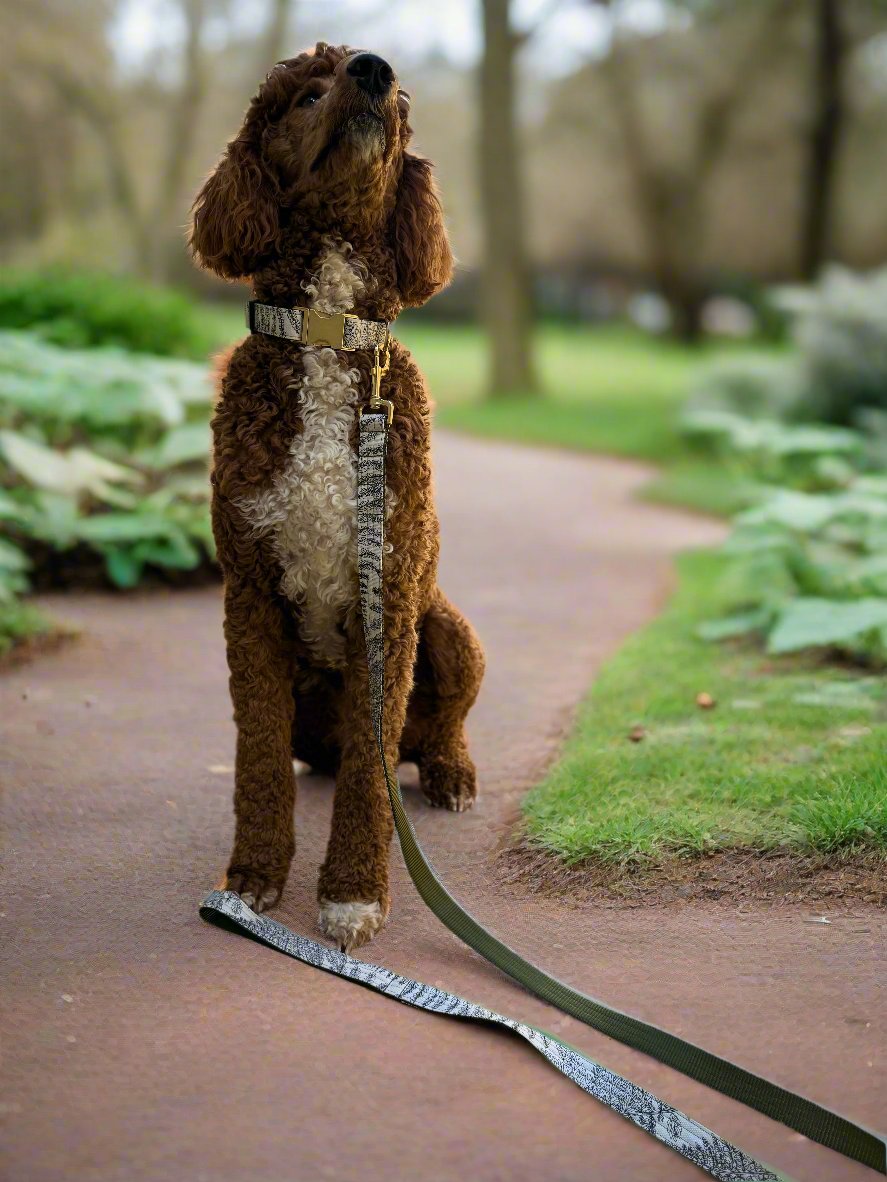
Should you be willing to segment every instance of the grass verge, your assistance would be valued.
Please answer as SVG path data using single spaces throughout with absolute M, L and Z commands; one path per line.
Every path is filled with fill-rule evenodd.
M 882 678 L 866 677 L 845 669 L 795 660 L 775 662 L 749 646 L 726 648 L 696 638 L 697 622 L 721 611 L 721 558 L 701 551 L 680 560 L 680 588 L 662 616 L 630 639 L 598 676 L 556 765 L 525 801 L 526 840 L 532 848 L 555 854 L 562 864 L 590 863 L 617 876 L 628 868 L 660 868 L 676 860 L 733 851 L 796 853 L 828 858 L 861 851 L 887 852 L 887 770 L 883 757 L 887 735 L 887 687 Z M 699 693 L 711 695 L 716 704 L 704 710 L 696 703 Z

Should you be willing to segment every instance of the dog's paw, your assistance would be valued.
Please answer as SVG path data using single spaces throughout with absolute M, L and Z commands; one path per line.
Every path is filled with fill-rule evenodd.
M 431 806 L 457 812 L 464 812 L 471 808 L 477 796 L 476 776 L 473 764 L 468 759 L 458 759 L 451 762 L 443 762 L 423 763 L 420 767 L 420 782 L 423 793 Z
M 321 899 L 318 923 L 323 934 L 333 941 L 340 950 L 347 953 L 369 942 L 384 924 L 388 915 L 379 902 L 337 902 L 327 899 Z
M 241 872 L 228 872 L 225 883 L 225 889 L 232 891 L 239 895 L 244 904 L 256 913 L 260 913 L 273 907 L 279 902 L 284 884 L 259 872 L 243 871 Z

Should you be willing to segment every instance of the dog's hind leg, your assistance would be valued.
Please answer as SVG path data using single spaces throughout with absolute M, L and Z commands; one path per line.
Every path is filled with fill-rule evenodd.
M 475 766 L 468 752 L 464 728 L 466 717 L 478 694 L 484 671 L 483 649 L 471 625 L 437 588 L 421 626 L 414 687 L 409 706 L 402 746 L 402 757 L 417 762 L 422 791 L 432 805 L 463 812 L 473 804 L 477 792 Z

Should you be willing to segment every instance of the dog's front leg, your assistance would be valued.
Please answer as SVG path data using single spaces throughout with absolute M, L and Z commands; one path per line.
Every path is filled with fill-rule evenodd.
M 294 824 L 295 778 L 290 747 L 294 708 L 292 688 L 292 659 L 285 618 L 280 605 L 265 592 L 244 583 L 228 582 L 225 594 L 225 628 L 232 700 L 237 731 L 234 802 L 236 821 L 235 839 L 227 876 L 227 887 L 239 893 L 248 906 L 259 912 L 278 903 L 294 852 Z
M 320 928 L 346 952 L 369 941 L 384 923 L 390 907 L 388 873 L 393 820 L 371 722 L 366 653 L 362 632 L 349 637 L 342 701 L 342 757 L 336 784 L 331 834 L 326 858 L 319 877 Z M 416 622 L 395 611 L 386 611 L 386 662 L 383 737 L 389 768 L 395 773 L 412 680 L 417 644 Z

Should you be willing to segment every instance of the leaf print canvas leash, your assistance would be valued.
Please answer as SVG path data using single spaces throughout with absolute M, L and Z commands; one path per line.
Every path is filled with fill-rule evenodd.
M 204 919 L 240 931 L 300 961 L 351 980 L 408 1005 L 436 1013 L 500 1026 L 523 1038 L 564 1075 L 587 1092 L 722 1182 L 791 1182 L 784 1176 L 757 1162 L 692 1119 L 550 1035 L 430 985 L 419 983 L 301 936 L 266 915 L 256 915 L 234 892 L 215 890 L 206 897 L 200 911 Z
M 368 663 L 372 725 L 404 860 L 420 896 L 439 919 L 464 942 L 534 994 L 582 1022 L 779 1121 L 807 1137 L 887 1175 L 887 1140 L 815 1103 L 653 1025 L 612 1008 L 548 975 L 487 931 L 449 894 L 421 849 L 384 753 L 383 732 L 385 661 L 383 619 L 384 605 L 382 570 L 385 504 L 385 458 L 391 406 L 379 401 L 377 380 L 373 383 L 373 398 L 360 416 L 357 496 L 359 584 Z M 524 1039 L 573 1082 L 714 1177 L 729 1182 L 787 1182 L 786 1176 L 760 1163 L 682 1113 L 550 1035 L 441 990 L 405 978 L 294 934 L 276 920 L 254 914 L 234 892 L 212 891 L 201 906 L 203 918 L 231 926 L 302 961 L 353 980 L 417 1008 L 503 1026 Z

